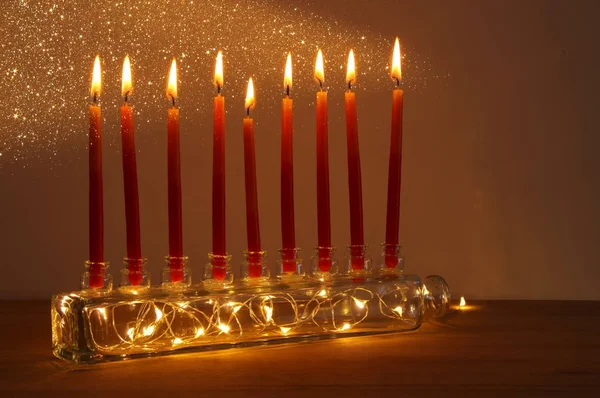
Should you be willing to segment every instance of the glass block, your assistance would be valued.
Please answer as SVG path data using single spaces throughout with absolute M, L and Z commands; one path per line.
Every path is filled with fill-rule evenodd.
M 337 278 L 330 282 L 307 281 L 300 283 L 286 284 L 276 279 L 255 286 L 240 282 L 219 290 L 207 290 L 202 284 L 178 291 L 157 287 L 141 289 L 134 296 L 117 289 L 108 295 L 87 291 L 55 295 L 52 299 L 52 332 L 53 352 L 57 357 L 76 363 L 93 363 L 184 352 L 208 350 L 263 344 L 295 342 L 310 339 L 321 339 L 408 331 L 420 327 L 424 312 L 424 288 L 418 276 L 400 275 L 392 277 L 363 279 L 359 282 L 350 276 Z

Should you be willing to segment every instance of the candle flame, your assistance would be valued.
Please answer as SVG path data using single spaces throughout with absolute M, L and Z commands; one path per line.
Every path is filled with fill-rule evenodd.
M 288 53 L 286 62 L 284 78 L 284 89 L 285 89 L 288 96 L 292 85 L 292 62 L 291 53 Z
M 318 52 L 315 65 L 315 71 L 314 76 L 316 80 L 318 80 L 321 86 L 324 81 L 324 68 L 323 55 L 321 50 L 319 48 Z
M 219 51 L 216 58 L 216 62 L 214 78 L 214 83 L 216 87 L 220 90 L 222 88 L 223 84 L 223 58 L 222 53 L 223 52 Z
M 466 302 L 464 297 L 461 296 L 459 307 L 464 307 L 466 306 Z
M 396 39 L 393 52 L 392 66 L 391 73 L 391 78 L 398 83 L 401 79 L 401 56 L 399 39 L 397 37 Z
M 173 103 L 177 97 L 177 66 L 175 57 L 172 61 L 167 86 L 167 96 L 168 98 L 173 100 Z
M 123 65 L 122 78 L 122 96 L 127 97 L 132 91 L 132 83 L 131 66 L 128 54 L 125 58 Z
M 349 86 L 350 87 L 352 83 L 355 83 L 356 79 L 355 62 L 354 53 L 352 49 L 351 49 L 349 53 L 348 60 L 347 69 L 346 80 Z
M 96 97 L 100 95 L 101 91 L 101 69 L 100 60 L 99 56 L 96 56 L 94 63 L 93 69 L 91 89 L 91 94 L 94 99 L 96 99 Z
M 248 84 L 246 97 L 245 102 L 245 107 L 248 111 L 254 107 L 255 105 L 255 100 L 254 87 L 252 78 L 250 78 Z

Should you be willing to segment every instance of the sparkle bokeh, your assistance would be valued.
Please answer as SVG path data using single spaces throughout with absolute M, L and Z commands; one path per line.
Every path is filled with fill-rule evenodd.
M 275 109 L 281 96 L 281 84 L 285 55 L 289 50 L 294 56 L 294 93 L 311 101 L 315 86 L 313 78 L 314 59 L 318 48 L 324 48 L 327 86 L 342 86 L 347 52 L 351 47 L 356 51 L 359 76 L 357 90 L 390 85 L 387 68 L 394 38 L 381 36 L 295 6 L 293 2 L 260 1 L 242 2 L 217 0 L 119 1 L 33 1 L 19 0 L 3 4 L 2 13 L 0 72 L 0 90 L 5 94 L 0 109 L 0 162 L 20 162 L 26 168 L 29 159 L 43 159 L 51 167 L 61 159 L 57 152 L 72 150 L 86 141 L 72 139 L 86 133 L 86 115 L 92 62 L 95 55 L 100 54 L 103 66 L 103 94 L 101 98 L 105 120 L 116 119 L 116 110 L 120 103 L 120 67 L 125 53 L 132 57 L 134 77 L 134 95 L 131 102 L 135 105 L 138 125 L 162 123 L 165 116 L 156 111 L 165 108 L 164 85 L 170 58 L 175 56 L 179 60 L 182 103 L 182 117 L 189 120 L 209 114 L 211 108 L 197 105 L 208 104 L 213 93 L 212 76 L 216 53 L 220 48 L 225 54 L 225 92 L 229 100 L 228 113 L 242 100 L 247 77 L 253 76 L 257 85 L 257 96 L 263 109 Z M 407 49 L 403 60 L 406 78 L 403 84 L 418 90 L 427 86 L 428 79 L 437 78 L 426 57 L 419 57 L 417 49 Z M 106 137 L 106 145 L 118 146 L 119 139 Z

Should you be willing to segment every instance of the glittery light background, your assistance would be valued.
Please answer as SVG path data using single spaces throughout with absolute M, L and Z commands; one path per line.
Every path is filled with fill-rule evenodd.
M 218 49 L 224 50 L 227 139 L 227 211 L 228 245 L 237 269 L 245 243 L 245 223 L 241 123 L 245 85 L 249 76 L 255 78 L 259 201 L 263 242 L 274 264 L 280 244 L 279 187 L 280 103 L 286 52 L 293 54 L 295 114 L 295 158 L 297 238 L 307 260 L 316 241 L 314 94 L 318 86 L 312 78 L 317 47 L 324 50 L 326 82 L 330 95 L 330 148 L 333 240 L 343 260 L 343 248 L 349 239 L 346 155 L 343 109 L 344 71 L 348 49 L 355 48 L 359 76 L 357 90 L 363 173 L 365 235 L 375 259 L 384 233 L 386 182 L 392 81 L 388 69 L 394 36 L 400 36 L 404 50 L 403 71 L 406 96 L 401 233 L 410 271 L 422 274 L 437 272 L 448 277 L 454 291 L 477 297 L 599 298 L 586 276 L 600 260 L 598 251 L 589 249 L 600 226 L 599 179 L 590 171 L 599 165 L 591 150 L 599 142 L 589 117 L 599 106 L 589 87 L 598 86 L 597 57 L 592 59 L 593 15 L 598 15 L 596 3 L 583 1 L 572 7 L 557 1 L 503 2 L 436 1 L 424 3 L 388 0 L 222 1 L 209 0 L 179 1 L 8 1 L 2 2 L 0 32 L 0 188 L 2 237 L 0 244 L 4 274 L 0 286 L 1 297 L 40 297 L 76 287 L 87 252 L 87 112 L 93 56 L 101 54 L 103 71 L 104 160 L 106 256 L 116 277 L 125 251 L 124 207 L 117 108 L 120 104 L 120 72 L 123 56 L 129 53 L 133 61 L 136 132 L 141 205 L 142 245 L 156 284 L 167 248 L 166 171 L 166 110 L 165 81 L 171 57 L 178 57 L 182 130 L 182 167 L 185 252 L 190 256 L 195 279 L 199 279 L 210 245 L 210 191 L 212 146 L 211 107 L 214 58 Z M 570 261 L 579 282 L 570 289 L 557 291 L 561 277 L 544 272 L 549 261 L 560 263 Z M 539 273 L 544 276 L 533 288 L 531 281 Z M 586 76 L 585 85 L 568 76 Z M 555 178 L 563 184 L 557 194 Z

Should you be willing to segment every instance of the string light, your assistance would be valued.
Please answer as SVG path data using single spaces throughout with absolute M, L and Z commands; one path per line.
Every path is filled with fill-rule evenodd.
M 97 317 L 86 317 L 84 321 L 89 332 L 89 346 L 112 355 L 124 355 L 154 351 L 167 351 L 176 346 L 199 346 L 220 343 L 230 343 L 268 336 L 289 335 L 293 330 L 295 334 L 315 333 L 314 326 L 325 332 L 344 332 L 356 328 L 369 317 L 384 317 L 403 322 L 398 324 L 399 330 L 416 328 L 418 321 L 414 316 L 406 317 L 401 303 L 407 302 L 409 293 L 415 299 L 422 290 L 416 285 L 411 289 L 407 289 L 406 285 L 390 283 L 385 289 L 350 286 L 339 290 L 334 287 L 314 290 L 299 290 L 288 293 L 254 293 L 232 296 L 238 299 L 219 299 L 214 297 L 198 296 L 173 300 L 168 297 L 154 298 L 144 298 L 140 296 L 133 301 L 110 303 L 95 309 L 102 316 L 103 324 L 98 323 Z M 55 299 L 56 309 L 53 313 L 53 335 L 56 341 L 68 338 L 70 329 L 77 320 L 71 303 L 80 299 L 65 296 Z M 421 310 L 414 307 L 410 314 L 417 314 Z M 126 318 L 117 319 L 125 314 L 131 314 Z

